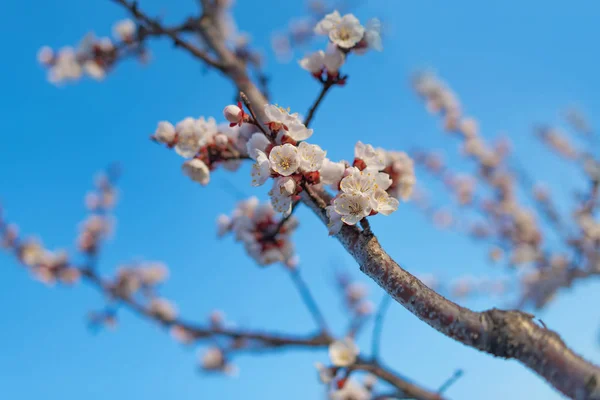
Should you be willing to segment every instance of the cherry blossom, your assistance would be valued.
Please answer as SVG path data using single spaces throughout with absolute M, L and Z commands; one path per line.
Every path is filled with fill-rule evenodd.
M 251 172 L 252 180 L 252 186 L 260 186 L 264 184 L 271 176 L 271 163 L 268 157 L 261 150 L 256 150 L 256 162 L 253 164 Z
M 177 309 L 168 300 L 160 298 L 155 298 L 151 300 L 149 308 L 151 313 L 162 320 L 167 321 L 172 321 L 176 318 L 177 314 Z
M 194 158 L 185 162 L 182 166 L 184 173 L 194 181 L 199 183 L 205 187 L 210 181 L 210 170 L 203 161 L 197 158 Z
M 371 394 L 364 386 L 353 380 L 349 380 L 344 383 L 342 388 L 332 392 L 330 395 L 331 400 L 371 400 Z
M 306 142 L 301 142 L 298 147 L 299 154 L 300 158 L 300 168 L 304 171 L 308 172 L 320 170 L 323 165 L 324 160 L 326 155 L 326 151 L 322 150 L 318 145 L 309 144 Z
M 250 138 L 247 143 L 247 153 L 252 159 L 256 160 L 258 154 L 257 151 L 264 154 L 266 150 L 270 143 L 269 139 L 261 132 L 258 132 L 253 134 Z
M 320 76 L 321 72 L 325 65 L 325 53 L 323 50 L 319 50 L 303 58 L 299 62 L 300 66 L 311 73 Z
M 269 155 L 271 167 L 275 172 L 283 176 L 287 176 L 291 175 L 297 171 L 301 163 L 299 153 L 297 147 L 287 143 L 282 145 L 273 147 Z
M 267 123 L 269 127 L 272 131 L 277 132 L 282 129 L 285 130 L 285 134 L 294 140 L 299 141 L 308 139 L 313 134 L 313 130 L 308 128 L 301 122 L 297 113 L 290 114 L 288 108 L 287 110 L 278 106 L 270 104 L 265 104 L 264 111 L 268 120 Z
M 341 215 L 341 220 L 348 225 L 354 225 L 365 217 L 369 215 L 372 209 L 370 200 L 367 195 L 360 193 L 343 193 L 334 200 L 333 204 L 335 212 Z
M 337 10 L 327 15 L 315 26 L 315 33 L 322 35 L 328 35 L 330 40 L 341 48 L 348 49 L 354 47 L 357 43 L 361 41 L 365 32 L 365 28 L 361 25 L 359 20 L 352 14 L 347 14 L 342 17 Z
M 334 366 L 339 367 L 348 367 L 355 363 L 358 355 L 359 354 L 359 350 L 352 338 L 347 337 L 341 340 L 337 340 L 331 343 L 329 347 L 329 356 L 331 361 Z
M 131 42 L 135 35 L 136 31 L 136 27 L 135 22 L 130 19 L 125 19 L 116 22 L 113 26 L 113 36 L 117 39 L 121 40 L 125 42 Z

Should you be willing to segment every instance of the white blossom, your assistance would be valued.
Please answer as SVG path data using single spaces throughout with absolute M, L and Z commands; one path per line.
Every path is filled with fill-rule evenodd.
M 271 163 L 271 167 L 274 171 L 283 176 L 288 176 L 296 172 L 300 165 L 300 158 L 296 147 L 288 143 L 282 145 L 273 147 L 269 155 L 269 159 Z
M 168 278 L 169 272 L 168 268 L 162 263 L 158 262 L 154 262 L 144 266 L 144 267 L 139 269 L 140 280 L 144 285 L 153 286 L 158 284 L 164 281 Z
M 170 122 L 164 121 L 160 121 L 155 131 L 154 136 L 159 142 L 167 144 L 172 144 L 175 139 L 176 132 L 174 126 Z
M 390 196 L 384 189 L 378 189 L 371 195 L 371 207 L 376 211 L 382 214 L 387 216 L 396 211 L 399 205 L 399 201 L 395 198 Z
M 213 138 L 215 145 L 222 148 L 227 147 L 229 140 L 228 136 L 222 133 L 217 133 Z
M 306 143 L 308 142 L 301 142 L 298 147 L 300 158 L 300 167 L 303 171 L 310 172 L 319 170 L 323 166 L 323 162 L 326 155 L 326 151 L 322 150 L 320 146 Z
M 222 214 L 217 217 L 217 233 L 218 237 L 222 237 L 223 236 L 231 230 L 232 226 L 232 219 L 226 215 Z
M 359 193 L 343 193 L 334 200 L 333 204 L 335 212 L 341 215 L 341 220 L 348 225 L 354 225 L 365 217 L 369 215 L 372 209 L 370 203 L 370 199 L 367 195 Z
M 119 40 L 128 41 L 132 40 L 136 32 L 136 25 L 134 21 L 130 19 L 124 19 L 116 22 L 113 26 L 113 34 L 114 38 Z
M 280 177 L 275 180 L 275 185 L 280 195 L 285 196 L 290 196 L 296 193 L 296 182 L 293 178 L 289 177 Z
M 265 153 L 259 150 L 256 150 L 256 161 L 253 165 L 251 170 L 252 182 L 251 181 L 252 186 L 260 186 L 264 184 L 268 179 L 271 175 L 271 163 Z
M 373 168 L 379 171 L 385 168 L 385 153 L 380 149 L 375 149 L 372 145 L 368 144 L 364 144 L 360 141 L 358 141 L 355 146 L 355 158 L 359 159 L 365 162 L 366 166 Z
M 336 340 L 330 344 L 329 349 L 329 356 L 331 361 L 334 366 L 339 367 L 348 367 L 355 363 L 356 360 L 359 353 L 359 350 L 352 338 L 348 337 L 341 340 Z
M 319 171 L 322 184 L 334 185 L 338 185 L 342 178 L 345 170 L 347 166 L 342 162 L 333 162 L 327 158 L 325 158 Z
M 325 54 L 323 50 L 319 50 L 303 58 L 299 62 L 300 66 L 304 69 L 308 71 L 313 74 L 319 74 L 322 70 L 325 64 Z
M 206 350 L 202 356 L 201 361 L 201 365 L 203 369 L 211 371 L 220 370 L 224 367 L 225 363 L 225 359 L 222 350 L 217 347 L 211 347 Z
M 332 75 L 336 75 L 341 67 L 345 61 L 345 54 L 337 48 L 333 48 L 325 54 L 324 59 L 324 64 L 327 70 L 328 74 Z
M 360 171 L 358 168 L 354 167 L 349 170 L 351 170 L 350 174 L 343 178 L 340 183 L 340 188 L 344 193 L 353 194 L 371 194 L 376 188 L 376 175 L 369 170 Z
M 149 308 L 151 313 L 157 317 L 163 320 L 168 321 L 172 321 L 176 318 L 177 314 L 177 310 L 168 300 L 159 298 L 155 298 L 151 300 Z
M 361 55 L 365 53 L 370 49 L 381 52 L 383 48 L 381 36 L 381 23 L 379 19 L 373 18 L 367 22 L 365 29 L 365 33 L 363 39 L 366 45 L 362 47 L 354 49 L 354 53 Z
M 343 225 L 343 221 L 341 219 L 342 216 L 334 210 L 334 206 L 332 205 L 326 207 L 326 212 L 328 217 L 328 221 L 327 225 L 329 233 L 329 235 L 335 235 L 340 232 Z
M 330 40 L 337 45 L 342 48 L 348 49 L 353 47 L 362 40 L 365 32 L 365 28 L 360 23 L 358 19 L 352 14 L 347 14 L 342 17 L 337 10 L 327 15 L 315 26 L 315 33 L 323 35 L 328 35 Z
M 54 52 L 51 48 L 47 46 L 42 46 L 39 50 L 37 54 L 37 59 L 39 63 L 43 65 L 47 65 L 51 64 L 54 58 Z
M 81 66 L 77 60 L 76 54 L 73 48 L 69 47 L 65 47 L 58 52 L 55 63 L 50 69 L 48 73 L 48 79 L 53 83 L 59 83 L 65 80 L 72 80 L 79 79 L 81 76 L 83 71 Z
M 268 138 L 261 132 L 258 132 L 253 134 L 250 138 L 247 143 L 247 150 L 248 154 L 252 159 L 256 160 L 258 154 L 257 151 L 264 153 L 267 147 L 270 143 Z
M 271 197 L 271 203 L 275 211 L 282 213 L 285 216 L 290 215 L 292 210 L 292 197 L 284 193 L 282 193 L 280 188 L 276 183 L 270 192 L 269 190 L 269 194 Z
M 105 78 L 106 73 L 104 68 L 96 62 L 92 60 L 88 60 L 83 64 L 83 68 L 86 74 L 93 78 L 97 80 L 101 80 Z
M 276 105 L 266 104 L 264 110 L 269 123 L 278 128 L 283 127 L 289 137 L 297 141 L 306 140 L 312 135 L 313 130 L 308 128 L 300 121 L 298 113 L 289 114 L 289 109 L 285 109 Z
M 196 158 L 185 161 L 182 167 L 183 172 L 192 180 L 199 183 L 204 186 L 208 184 L 210 180 L 210 170 L 202 160 Z
M 353 380 L 348 380 L 341 389 L 334 391 L 330 395 L 330 400 L 368 400 L 372 397 L 370 392 L 362 385 L 358 383 Z
M 320 382 L 324 384 L 328 384 L 332 382 L 334 378 L 335 377 L 334 372 L 331 368 L 324 366 L 322 363 L 318 362 L 314 364 L 318 372 Z
M 195 128 L 195 119 L 188 117 L 176 124 L 175 129 L 177 136 L 177 142 L 174 148 L 179 155 L 185 158 L 191 158 L 197 153 L 201 146 L 199 133 Z
M 194 123 L 194 129 L 199 138 L 200 146 L 204 146 L 207 142 L 211 141 L 218 132 L 218 129 L 215 118 L 210 117 L 207 119 L 200 117 Z

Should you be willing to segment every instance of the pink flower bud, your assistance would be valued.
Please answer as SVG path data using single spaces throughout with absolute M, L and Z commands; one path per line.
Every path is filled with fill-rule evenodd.
M 243 112 L 238 106 L 234 105 L 229 105 L 224 108 L 223 113 L 225 117 L 229 122 L 233 124 L 237 124 L 241 123 L 243 116 Z

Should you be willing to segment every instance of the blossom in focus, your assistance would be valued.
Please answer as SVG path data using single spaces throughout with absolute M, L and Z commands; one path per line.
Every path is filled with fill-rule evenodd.
M 297 147 L 287 143 L 283 145 L 273 147 L 269 155 L 270 164 L 273 171 L 283 176 L 288 176 L 296 172 L 300 165 L 301 161 L 299 156 Z
M 290 114 L 289 110 L 272 104 L 266 104 L 264 110 L 268 122 L 267 123 L 269 127 L 272 131 L 280 131 L 281 129 L 285 130 L 285 134 L 294 140 L 299 141 L 308 139 L 312 135 L 313 130 L 308 128 L 301 122 L 297 113 Z
M 268 157 L 261 150 L 256 150 L 256 162 L 252 166 L 251 175 L 252 179 L 251 186 L 260 186 L 264 184 L 268 179 L 271 175 L 271 163 Z
M 342 17 L 337 10 L 327 15 L 315 26 L 315 33 L 321 35 L 327 35 L 332 42 L 338 46 L 345 49 L 349 49 L 353 47 L 361 41 L 365 32 L 365 28 L 361 25 L 359 20 L 352 14 L 347 14 Z
M 238 101 L 238 105 L 229 105 L 224 108 L 223 113 L 226 119 L 230 124 L 231 127 L 236 126 L 241 126 L 244 121 L 245 113 L 242 108 L 240 103 Z
M 307 172 L 320 170 L 326 155 L 326 151 L 322 150 L 320 146 L 307 143 L 302 141 L 298 147 L 299 156 L 300 160 L 300 167 L 302 170 Z

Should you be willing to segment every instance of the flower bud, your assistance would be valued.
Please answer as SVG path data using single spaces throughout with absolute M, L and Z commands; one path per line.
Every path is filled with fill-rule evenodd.
M 227 121 L 228 121 L 233 124 L 241 124 L 243 117 L 243 111 L 238 106 L 234 105 L 229 105 L 224 108 L 223 113 Z

